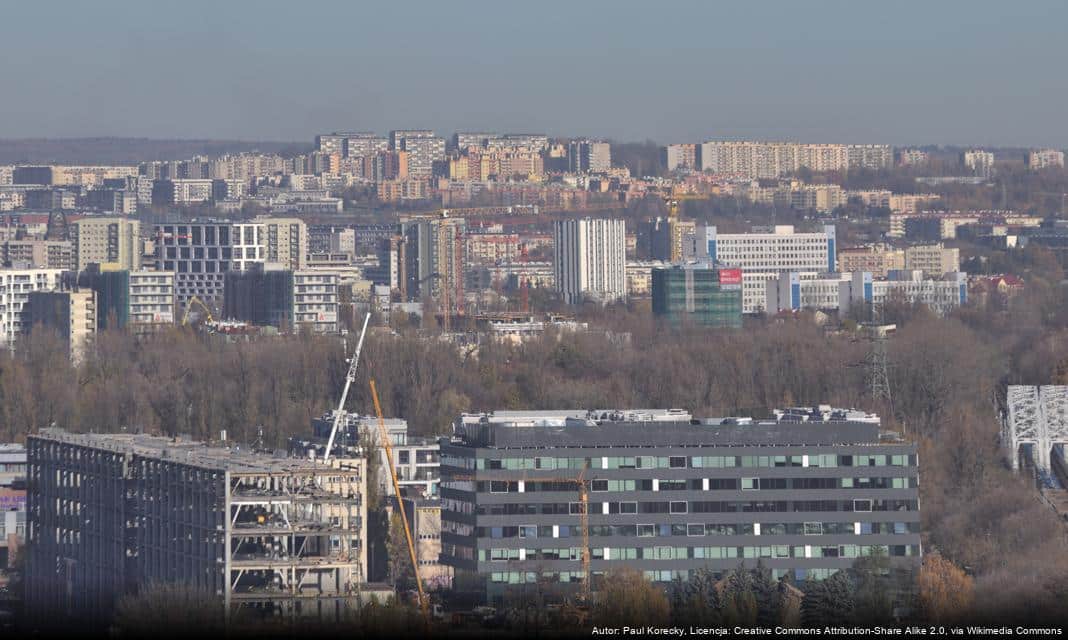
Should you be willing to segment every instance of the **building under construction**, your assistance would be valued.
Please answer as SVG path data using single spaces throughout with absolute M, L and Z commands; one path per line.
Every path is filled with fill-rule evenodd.
M 216 596 L 229 614 L 245 608 L 270 616 L 309 616 L 335 621 L 347 608 L 359 605 L 366 578 L 366 479 L 363 459 L 334 460 L 328 465 L 312 459 L 286 458 L 170 438 L 130 434 L 75 434 L 48 428 L 28 438 L 28 499 L 29 549 L 26 598 L 29 616 L 39 625 L 108 620 L 119 597 L 152 583 L 177 583 Z

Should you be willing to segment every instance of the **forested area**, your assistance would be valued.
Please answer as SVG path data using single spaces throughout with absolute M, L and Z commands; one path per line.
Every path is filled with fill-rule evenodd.
M 872 344 L 856 331 L 831 334 L 803 318 L 782 323 L 755 321 L 738 331 L 661 327 L 648 314 L 617 308 L 585 312 L 591 332 L 548 336 L 520 346 L 486 344 L 474 355 L 413 326 L 377 327 L 367 338 L 358 378 L 350 395 L 349 410 L 372 413 L 367 378 L 375 377 L 386 415 L 406 417 L 414 434 L 446 434 L 459 411 L 523 408 L 683 407 L 698 415 L 763 414 L 772 407 L 823 403 L 874 410 L 884 417 L 884 425 L 918 441 L 921 453 L 921 494 L 926 547 L 975 575 L 975 603 L 984 612 L 1004 610 L 1025 601 L 1038 607 L 1055 605 L 1068 588 L 1063 526 L 1025 481 L 1010 474 L 998 441 L 997 400 L 1006 383 L 1063 383 L 1068 373 L 1068 333 L 1057 282 L 1033 279 L 1031 288 L 1005 311 L 964 309 L 955 317 L 938 319 L 920 309 L 897 309 L 898 331 L 887 344 L 892 404 L 869 397 L 865 362 Z M 53 336 L 37 332 L 0 356 L 0 441 L 18 440 L 52 424 L 76 431 L 140 431 L 214 439 L 223 428 L 236 442 L 252 442 L 262 425 L 265 445 L 281 447 L 289 435 L 309 432 L 309 420 L 337 403 L 354 337 L 298 335 L 236 343 L 181 328 L 138 339 L 121 333 L 100 333 L 94 350 L 75 368 L 69 363 L 64 346 Z

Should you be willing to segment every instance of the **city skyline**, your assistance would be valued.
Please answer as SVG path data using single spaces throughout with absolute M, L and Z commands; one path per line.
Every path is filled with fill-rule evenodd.
M 1057 78 L 1056 57 L 1037 54 L 1068 20 L 1068 7 L 1052 2 L 1030 3 L 1005 16 L 986 3 L 924 5 L 898 2 L 891 10 L 834 2 L 800 5 L 683 4 L 666 10 L 637 12 L 635 4 L 608 5 L 551 6 L 540 12 L 456 11 L 440 5 L 376 7 L 373 15 L 361 8 L 327 2 L 297 15 L 279 5 L 257 5 L 257 13 L 229 5 L 199 12 L 195 3 L 161 21 L 149 7 L 112 2 L 54 12 L 31 5 L 11 7 L 12 24 L 48 24 L 52 35 L 45 49 L 35 29 L 15 30 L 0 46 L 6 58 L 25 61 L 0 71 L 0 84 L 13 88 L 0 111 L 0 138 L 130 136 L 184 139 L 305 140 L 324 130 L 370 129 L 381 132 L 400 126 L 432 128 L 440 133 L 480 129 L 547 132 L 561 136 L 584 134 L 625 141 L 652 139 L 660 143 L 739 138 L 991 146 L 1068 146 L 1068 134 L 1058 134 L 1056 105 L 1068 98 L 1068 87 L 1043 78 Z

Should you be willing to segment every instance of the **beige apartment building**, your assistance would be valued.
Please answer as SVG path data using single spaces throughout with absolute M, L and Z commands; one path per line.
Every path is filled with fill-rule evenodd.
M 884 244 L 866 246 L 841 249 L 838 254 L 838 271 L 841 273 L 870 272 L 874 278 L 885 278 L 888 271 L 905 269 L 905 252 L 901 249 L 896 249 Z
M 103 267 L 133 271 L 140 268 L 142 257 L 142 245 L 140 237 L 140 222 L 126 217 L 93 217 L 79 219 L 70 227 L 75 248 L 77 270 L 84 270 L 89 263 L 97 263 Z
M 958 248 L 947 248 L 941 243 L 926 245 L 907 247 L 904 251 L 905 259 L 905 269 L 909 270 L 922 271 L 929 277 L 938 277 L 946 273 L 959 271 L 960 263 L 960 254 Z
M 307 268 L 308 252 L 308 234 L 307 225 L 304 220 L 296 218 L 261 217 L 253 220 L 262 225 L 260 239 L 263 250 L 263 258 L 265 262 L 282 264 L 287 269 L 296 271 Z

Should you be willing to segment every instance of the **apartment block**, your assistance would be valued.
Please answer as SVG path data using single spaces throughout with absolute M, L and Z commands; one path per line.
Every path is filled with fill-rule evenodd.
M 623 220 L 585 218 L 554 221 L 554 278 L 556 290 L 567 304 L 576 304 L 588 299 L 604 304 L 626 300 L 626 238 L 625 224 Z
M 699 155 L 701 147 L 696 144 L 673 144 L 665 147 L 664 154 L 665 167 L 668 171 L 689 170 L 700 170 L 700 159 Z
M 723 141 L 709 141 L 702 143 L 700 153 L 702 170 L 716 173 L 733 174 L 751 178 L 777 178 L 787 174 L 795 173 L 803 167 L 817 172 L 846 171 L 852 168 L 882 169 L 893 165 L 893 148 L 885 145 L 806 144 L 787 142 Z
M 166 325 L 172 325 L 175 320 L 175 274 L 170 272 L 141 270 L 131 271 L 125 270 L 103 271 L 96 268 L 81 272 L 78 279 L 79 286 L 88 288 L 96 292 L 97 304 L 98 329 L 117 328 L 128 328 L 136 332 L 146 331 Z
M 834 225 L 826 225 L 821 232 L 796 232 L 792 225 L 779 225 L 768 228 L 755 227 L 751 233 L 719 234 L 715 226 L 697 227 L 697 249 L 699 258 L 709 258 L 726 266 L 735 267 L 742 269 L 743 291 L 743 313 L 758 313 L 765 309 L 765 281 L 776 279 L 782 272 L 795 271 L 834 272 L 836 263 L 836 233 Z
M 961 161 L 965 168 L 971 171 L 974 175 L 988 178 L 993 175 L 994 165 L 994 153 L 980 150 L 969 150 L 962 153 Z
M 76 362 L 81 362 L 97 332 L 97 315 L 96 294 L 93 290 L 81 291 L 31 291 L 23 311 L 27 322 L 31 330 L 43 329 L 53 332 L 62 339 L 67 346 L 70 358 Z
M 408 280 L 406 288 L 409 299 L 416 301 L 427 296 L 443 302 L 448 297 L 447 309 L 461 308 L 465 297 L 465 284 L 467 267 L 466 244 L 466 221 L 461 218 L 443 217 L 433 219 L 426 219 L 402 225 L 402 233 L 406 238 L 405 258 L 407 262 L 405 273 Z
M 78 435 L 47 428 L 29 438 L 28 517 L 30 549 L 25 600 L 30 618 L 41 625 L 106 624 L 119 597 L 155 582 L 180 583 L 217 600 L 221 612 L 246 608 L 270 615 L 309 616 L 336 621 L 358 603 L 366 574 L 366 481 L 363 460 L 332 461 L 330 465 L 307 459 L 287 459 L 171 438 L 131 434 Z
M 471 233 L 465 237 L 467 257 L 470 264 L 493 264 L 515 260 L 519 255 L 519 234 L 510 233 Z
M 225 274 L 225 288 L 223 314 L 225 318 L 242 321 L 261 326 L 273 326 L 283 330 L 296 331 L 305 326 L 317 333 L 335 333 L 338 329 L 338 294 L 339 276 L 335 272 L 315 270 L 298 271 L 255 268 L 240 272 L 232 271 Z
M 898 151 L 898 163 L 902 166 L 918 166 L 927 164 L 929 160 L 929 153 L 918 149 L 902 149 Z
M 889 271 L 905 269 L 905 253 L 903 249 L 897 249 L 884 244 L 866 246 L 840 249 L 837 256 L 838 264 L 837 271 L 850 273 L 859 271 L 872 273 L 874 278 L 884 278 Z
M 0 242 L 0 261 L 4 266 L 13 267 L 50 268 L 54 269 L 71 270 L 76 266 L 75 250 L 74 246 L 70 241 L 62 240 L 28 240 L 7 240 Z
M 609 143 L 586 140 L 576 140 L 569 143 L 567 154 L 569 173 L 604 173 L 611 169 L 611 148 Z
M 435 163 L 443 163 L 446 159 L 444 138 L 438 137 L 432 130 L 395 130 L 390 132 L 390 149 L 394 151 L 403 151 L 407 152 L 408 175 L 413 178 L 427 179 L 433 177 Z
M 499 601 L 509 592 L 534 583 L 552 589 L 576 589 L 586 581 L 597 591 L 606 572 L 621 565 L 636 568 L 658 584 L 686 578 L 697 568 L 709 568 L 721 576 L 743 563 L 750 567 L 760 561 L 777 577 L 789 575 L 795 580 L 822 579 L 851 566 L 857 557 L 884 551 L 895 567 L 917 569 L 921 555 L 917 446 L 882 436 L 876 416 L 822 406 L 814 410 L 778 412 L 776 420 L 762 421 L 746 418 L 689 419 L 679 416 L 668 422 L 630 421 L 624 412 L 598 413 L 555 421 L 467 422 L 457 425 L 454 440 L 441 443 L 442 562 L 454 568 L 457 579 L 482 585 L 491 601 Z
M 305 221 L 298 218 L 258 217 L 253 221 L 262 225 L 261 236 L 261 241 L 263 245 L 263 261 L 271 263 L 277 263 L 290 270 L 299 270 L 307 268 L 308 229 Z
M 140 236 L 140 221 L 123 217 L 84 217 L 74 222 L 71 231 L 77 257 L 77 267 L 79 271 L 86 269 L 91 262 L 102 266 L 134 271 L 140 267 L 142 256 L 142 242 Z
M 919 245 L 906 247 L 904 253 L 904 269 L 922 271 L 929 277 L 938 277 L 946 273 L 960 271 L 960 248 L 947 248 L 941 243 L 931 245 Z
M 28 305 L 31 292 L 39 291 L 51 291 L 59 286 L 62 273 L 61 269 L 0 269 L 0 345 L 11 347 L 19 336 L 28 333 L 32 325 L 30 319 Z
M 1037 170 L 1053 167 L 1060 168 L 1064 168 L 1064 152 L 1052 149 L 1031 150 L 1027 156 L 1027 165 L 1030 170 Z

